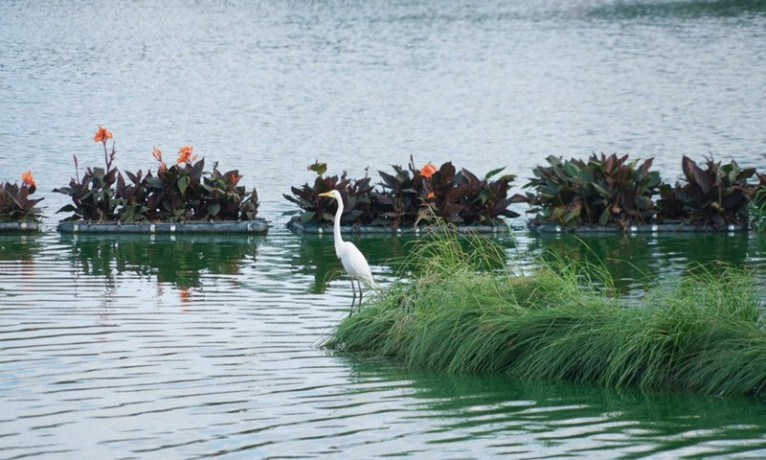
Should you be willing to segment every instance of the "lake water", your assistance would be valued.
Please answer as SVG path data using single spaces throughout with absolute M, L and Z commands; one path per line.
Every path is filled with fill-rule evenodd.
M 761 1 L 663 1 L 549 0 L 508 2 L 322 1 L 22 1 L 0 1 L 0 180 L 18 182 L 23 171 L 33 170 L 45 208 L 44 230 L 38 235 L 0 235 L 0 458 L 307 458 L 469 458 L 766 457 L 766 406 L 760 401 L 606 390 L 589 386 L 522 382 L 492 376 L 448 376 L 404 369 L 394 363 L 328 352 L 319 346 L 348 311 L 351 295 L 328 237 L 297 237 L 283 229 L 293 206 L 281 194 L 313 177 L 305 168 L 317 159 L 328 162 L 332 175 L 346 169 L 354 178 L 409 161 L 451 162 L 481 174 L 500 165 L 520 177 L 517 188 L 549 154 L 584 157 L 594 151 L 654 158 L 665 179 L 679 175 L 681 154 L 702 160 L 705 154 L 766 170 L 766 4 Z M 103 151 L 91 140 L 98 124 L 114 131 L 120 170 L 156 169 L 150 152 L 157 145 L 170 158 L 186 143 L 223 170 L 239 168 L 245 185 L 258 187 L 261 215 L 273 223 L 268 236 L 66 236 L 54 232 L 67 197 L 50 192 L 74 175 L 73 154 L 83 165 L 101 165 Z M 510 255 L 525 261 L 546 248 L 605 261 L 626 297 L 681 274 L 696 262 L 722 261 L 749 268 L 763 281 L 766 273 L 766 241 L 754 235 L 645 236 L 585 238 L 588 249 L 572 238 L 531 236 L 520 231 L 515 242 L 501 237 Z M 378 236 L 356 239 L 382 285 L 396 280 L 410 239 Z

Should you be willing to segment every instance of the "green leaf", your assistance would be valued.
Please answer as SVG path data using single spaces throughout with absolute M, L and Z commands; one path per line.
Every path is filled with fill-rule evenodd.
M 187 188 L 190 182 L 190 181 L 189 177 L 184 175 L 178 178 L 177 184 L 180 192 L 183 194 Z
M 323 162 L 316 161 L 314 164 L 307 167 L 308 170 L 316 172 L 318 176 L 322 176 L 326 173 L 327 169 L 327 164 Z
M 488 179 L 502 171 L 506 167 L 502 167 L 491 170 L 487 173 L 486 174 L 484 178 L 487 179 Z
M 218 203 L 213 203 L 208 207 L 208 211 L 209 215 L 214 217 L 218 215 L 221 209 L 221 205 Z
M 307 223 L 311 221 L 315 218 L 316 214 L 314 211 L 306 211 L 301 214 L 301 220 L 303 223 Z
M 600 195 L 604 197 L 609 197 L 609 195 L 608 191 L 596 183 L 594 182 L 590 184 L 592 185 L 592 186 L 597 192 Z
M 148 185 L 153 188 L 162 189 L 163 187 L 163 182 L 158 177 L 152 176 L 150 176 L 145 179 L 147 184 Z
M 603 226 L 605 226 L 608 224 L 610 215 L 609 211 L 609 207 L 602 212 L 602 213 L 599 219 L 599 224 Z
M 635 198 L 634 202 L 636 206 L 640 209 L 644 210 L 652 208 L 651 207 L 651 203 L 652 203 L 650 198 L 646 196 L 639 196 Z
M 75 212 L 78 210 L 71 204 L 67 204 L 58 210 L 57 213 L 66 212 Z

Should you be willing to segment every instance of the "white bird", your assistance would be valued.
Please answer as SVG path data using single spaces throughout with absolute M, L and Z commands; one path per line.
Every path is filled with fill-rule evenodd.
M 344 241 L 341 236 L 341 218 L 344 208 L 342 197 L 340 193 L 336 190 L 332 190 L 321 194 L 317 196 L 334 198 L 337 203 L 337 209 L 334 218 L 334 243 L 336 255 L 340 260 L 345 270 L 351 278 L 351 282 L 353 294 L 350 316 L 353 311 L 354 304 L 356 299 L 356 289 L 354 282 L 355 280 L 359 286 L 359 305 L 361 305 L 363 293 L 361 283 L 370 289 L 377 289 L 378 287 L 374 280 L 368 263 L 365 257 L 353 243 Z

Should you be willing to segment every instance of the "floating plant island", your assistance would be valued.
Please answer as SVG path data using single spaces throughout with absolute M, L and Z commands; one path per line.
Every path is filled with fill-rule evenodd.
M 242 177 L 237 170 L 221 173 L 215 162 L 211 171 L 205 171 L 205 161 L 193 153 L 193 147 L 188 145 L 180 148 L 174 164 L 167 166 L 161 151 L 155 147 L 151 155 L 157 162 L 156 171 L 121 172 L 114 165 L 116 154 L 114 142 L 109 150 L 106 144 L 114 135 L 100 125 L 93 139 L 103 147 L 104 167 L 87 167 L 84 173 L 71 178 L 69 186 L 53 190 L 71 197 L 71 202 L 57 212 L 68 212 L 73 214 L 58 224 L 58 232 L 66 233 L 266 233 L 269 226 L 267 220 L 256 217 L 259 204 L 255 187 L 249 193 L 239 183 Z M 75 155 L 75 167 L 78 171 L 78 161 Z
M 512 202 L 508 194 L 514 175 L 504 175 L 493 179 L 503 168 L 490 171 L 482 179 L 464 168 L 459 170 L 449 161 L 438 168 L 429 162 L 418 169 L 411 158 L 408 168 L 393 166 L 394 172 L 379 171 L 381 181 L 378 187 L 373 186 L 369 176 L 358 179 L 348 178 L 345 171 L 341 176 L 326 176 L 327 164 L 317 162 L 307 168 L 317 174 L 314 183 L 291 188 L 292 195 L 284 194 L 285 198 L 301 207 L 300 214 L 288 221 L 287 228 L 298 234 L 314 234 L 332 232 L 335 202 L 320 195 L 331 190 L 339 190 L 344 199 L 344 211 L 341 217 L 341 233 L 383 234 L 402 233 L 411 234 L 428 233 L 434 229 L 448 226 L 460 232 L 491 233 L 509 233 L 512 229 L 504 218 L 519 216 L 509 208 Z
M 718 232 L 731 233 L 766 230 L 766 175 L 757 173 L 754 168 L 740 168 L 734 160 L 725 165 L 710 158 L 701 166 L 686 156 L 682 158 L 683 181 L 663 182 L 658 171 L 651 170 L 653 159 L 628 161 L 628 156 L 594 154 L 586 160 L 548 156 L 548 165 L 534 167 L 533 176 L 523 187 L 527 193 L 510 196 L 509 189 L 516 176 L 506 175 L 492 179 L 502 168 L 491 171 L 481 179 L 464 168 L 457 170 L 449 161 L 438 168 L 430 163 L 417 169 L 411 156 L 408 168 L 393 166 L 394 172 L 379 171 L 380 181 L 375 187 L 366 173 L 362 179 L 350 179 L 345 172 L 340 176 L 326 176 L 327 164 L 317 162 L 307 168 L 317 174 L 314 183 L 291 188 L 292 194 L 283 196 L 301 208 L 300 215 L 291 219 L 287 226 L 294 233 L 325 233 L 332 228 L 334 203 L 320 195 L 332 189 L 340 191 L 344 201 L 341 231 L 345 233 L 427 233 L 432 227 L 451 226 L 463 232 L 506 233 L 524 228 L 507 224 L 503 218 L 520 216 L 509 208 L 514 203 L 526 203 L 532 216 L 526 228 L 536 233 L 612 234 L 617 233 L 696 233 Z M 759 180 L 755 185 L 747 182 L 754 176 Z
M 35 232 L 39 230 L 39 224 L 41 217 L 41 210 L 36 206 L 44 198 L 31 198 L 37 189 L 36 183 L 31 171 L 27 171 L 22 174 L 22 181 L 21 185 L 4 181 L 0 183 L 0 233 L 13 232 Z

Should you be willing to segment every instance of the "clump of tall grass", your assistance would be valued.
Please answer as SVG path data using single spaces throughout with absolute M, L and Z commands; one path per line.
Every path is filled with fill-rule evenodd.
M 640 300 L 626 305 L 611 296 L 609 275 L 559 258 L 524 276 L 513 269 L 497 269 L 498 257 L 506 257 L 476 237 L 462 243 L 457 235 L 445 234 L 426 243 L 412 254 L 421 269 L 413 281 L 394 284 L 356 314 L 344 320 L 325 345 L 336 350 L 359 351 L 397 359 L 409 366 L 463 373 L 502 373 L 529 379 L 595 382 L 606 386 L 695 392 L 716 395 L 750 394 L 762 396 L 766 382 L 766 334 L 764 330 L 762 298 L 749 274 L 730 268 L 721 273 L 700 270 L 651 291 Z

